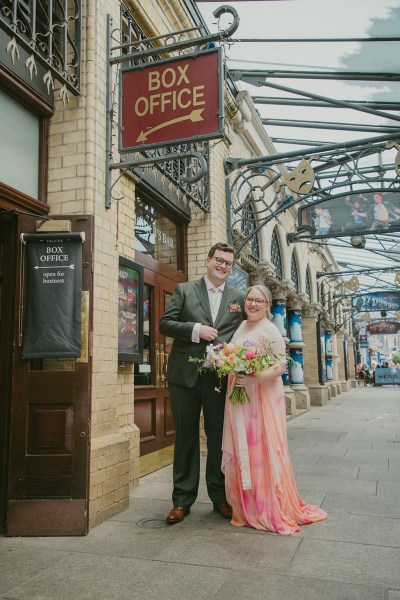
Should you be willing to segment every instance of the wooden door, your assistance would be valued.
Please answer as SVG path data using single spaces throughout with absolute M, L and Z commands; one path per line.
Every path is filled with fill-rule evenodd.
M 166 338 L 159 333 L 159 321 L 178 282 L 186 280 L 185 276 L 181 272 L 168 268 L 137 252 L 135 260 L 144 266 L 145 291 L 144 296 L 145 311 L 144 318 L 144 360 L 142 364 L 135 365 L 135 396 L 134 403 L 135 422 L 140 430 L 140 452 L 142 457 L 174 445 L 174 430 L 169 398 L 166 376 L 167 361 L 172 342 L 172 338 Z
M 22 359 L 20 333 L 23 321 L 22 304 L 24 281 L 18 277 L 16 285 L 14 347 L 12 362 L 12 378 L 6 528 L 5 535 L 82 535 L 88 532 L 88 491 L 90 379 L 90 353 L 83 351 L 80 359 Z M 89 336 L 91 284 L 92 217 L 62 217 L 72 222 L 72 231 L 84 231 L 82 267 L 82 320 L 85 325 L 82 329 L 83 349 Z M 18 239 L 21 233 L 34 233 L 36 220 L 30 217 L 20 217 Z M 23 257 L 22 245 L 18 243 L 17 262 L 17 274 L 22 273 L 21 264 Z

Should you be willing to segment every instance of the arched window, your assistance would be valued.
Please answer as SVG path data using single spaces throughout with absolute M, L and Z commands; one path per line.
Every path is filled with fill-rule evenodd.
M 299 284 L 298 269 L 296 256 L 294 252 L 292 253 L 291 266 L 291 279 L 294 284 L 296 291 L 300 290 L 299 289 Z
M 271 261 L 275 268 L 276 275 L 282 278 L 283 276 L 282 260 L 279 240 L 275 230 L 274 230 L 272 234 L 271 247 Z
M 260 258 L 260 252 L 259 248 L 258 235 L 255 231 L 257 226 L 257 219 L 252 208 L 250 202 L 243 207 L 241 212 L 242 216 L 241 229 L 242 234 L 244 235 L 246 239 L 249 239 L 249 245 L 251 256 L 257 260 L 261 259 Z
M 326 307 L 327 295 L 326 286 L 323 280 L 318 287 L 319 292 L 318 297 L 318 299 L 320 303 L 324 309 Z
M 307 294 L 310 300 L 311 300 L 311 282 L 310 275 L 308 267 L 306 271 L 305 288 L 306 294 Z

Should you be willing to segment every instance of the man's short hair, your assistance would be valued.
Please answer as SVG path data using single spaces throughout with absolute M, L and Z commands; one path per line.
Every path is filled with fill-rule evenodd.
M 219 250 L 223 252 L 228 252 L 234 254 L 234 248 L 230 245 L 226 243 L 219 242 L 217 243 L 211 247 L 208 253 L 208 257 L 212 257 L 214 256 L 216 251 Z

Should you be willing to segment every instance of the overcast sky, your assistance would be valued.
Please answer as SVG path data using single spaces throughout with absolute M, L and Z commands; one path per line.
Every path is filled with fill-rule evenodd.
M 226 2 L 237 9 L 241 24 L 234 35 L 234 39 L 253 38 L 311 38 L 400 36 L 400 0 L 283 0 L 271 2 Z M 237 43 L 225 49 L 229 69 L 255 69 L 350 70 L 399 71 L 400 42 L 382 43 Z M 272 79 L 274 83 L 334 98 L 348 100 L 400 100 L 400 83 L 389 86 L 382 82 L 348 82 L 317 80 Z M 272 118 L 299 119 L 335 122 L 385 124 L 384 120 L 364 114 L 342 109 L 318 108 L 277 107 L 270 105 L 258 105 L 261 116 Z M 380 135 L 376 133 L 333 132 L 329 130 L 302 129 L 297 128 L 296 138 L 331 142 Z M 197 2 L 198 6 L 211 30 L 216 31 L 215 19 L 212 14 L 218 3 Z M 254 96 L 285 96 L 284 92 L 252 86 L 239 82 L 238 89 L 246 89 Z M 295 137 L 285 128 L 275 126 L 266 128 L 271 137 Z M 288 145 L 276 148 L 280 151 L 289 150 Z

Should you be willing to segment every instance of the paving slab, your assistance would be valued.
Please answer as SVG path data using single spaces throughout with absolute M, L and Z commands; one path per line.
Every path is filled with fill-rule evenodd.
M 291 575 L 301 576 L 332 581 L 339 581 L 347 583 L 388 587 L 400 590 L 400 549 L 373 545 L 309 539 L 303 539 L 287 573 Z
M 230 530 L 225 532 L 204 530 L 191 531 L 191 535 L 184 542 L 180 539 L 165 550 L 161 550 L 157 556 L 158 560 L 172 561 L 184 564 L 196 564 L 210 567 L 214 566 L 229 569 L 245 569 L 249 571 L 266 571 L 284 574 L 288 568 L 301 540 L 293 536 L 283 536 L 270 532 L 257 532 L 247 528 L 231 526 Z
M 322 490 L 328 492 L 342 492 L 363 494 L 368 495 L 376 495 L 377 485 L 375 481 L 365 481 L 336 478 L 332 478 L 309 475 L 303 475 L 301 474 L 295 477 L 297 485 L 303 489 Z
M 62 562 L 70 555 L 65 551 L 55 551 L 50 548 L 38 548 L 33 552 L 31 547 L 26 543 L 26 539 L 16 538 L 0 538 L 0 591 L 1 597 L 16 586 L 25 582 L 29 582 L 43 572 Z
M 160 600 L 176 600 L 176 598 L 188 599 L 195 598 L 200 600 L 208 599 L 215 589 L 220 587 L 226 581 L 228 574 L 226 570 L 212 567 L 205 569 L 192 565 L 173 563 L 157 563 L 129 558 L 75 554 L 65 559 L 61 564 L 51 567 L 26 584 L 18 586 L 7 593 L 7 599 L 14 600 L 69 600 L 73 598 L 81 600 Z
M 90 531 L 88 537 L 0 538 L 0 600 L 133 600 L 204 600 L 338 600 L 400 600 L 400 395 L 398 389 L 355 389 L 340 395 L 322 407 L 314 407 L 287 422 L 290 453 L 299 492 L 305 502 L 320 505 L 328 512 L 328 520 L 302 527 L 300 532 L 290 536 L 235 527 L 214 512 L 205 487 L 205 460 L 202 456 L 199 496 L 188 517 L 180 524 L 168 526 L 165 519 L 171 507 L 172 467 L 168 466 L 141 479 L 140 486 L 132 491 L 129 508 Z
M 347 542 L 354 542 L 358 544 L 382 546 L 396 548 L 400 548 L 400 519 L 395 519 L 388 517 L 383 517 L 371 519 L 370 515 L 361 515 L 352 513 L 336 512 L 331 510 L 328 517 L 325 521 L 318 523 L 318 527 L 312 526 L 303 526 L 301 530 L 301 537 L 308 538 Z
M 380 496 L 367 496 L 360 494 L 354 494 L 334 493 L 328 492 L 325 495 L 321 505 L 330 515 L 330 511 L 347 513 L 357 515 L 366 515 L 372 518 L 376 518 L 380 519 L 384 517 L 395 519 L 400 519 L 400 503 L 393 502 L 392 497 L 384 498 Z
M 271 574 L 257 574 L 257 577 L 244 571 L 238 571 L 230 575 L 229 579 L 225 582 L 216 595 L 212 597 L 221 600 L 232 600 L 232 598 L 239 598 L 249 600 L 280 600 L 284 599 L 309 600 L 385 600 L 385 588 L 381 587 L 342 583 L 336 581 L 332 582 L 324 580 L 314 579 L 304 577 L 282 576 Z M 395 595 L 392 600 L 400 600 Z

